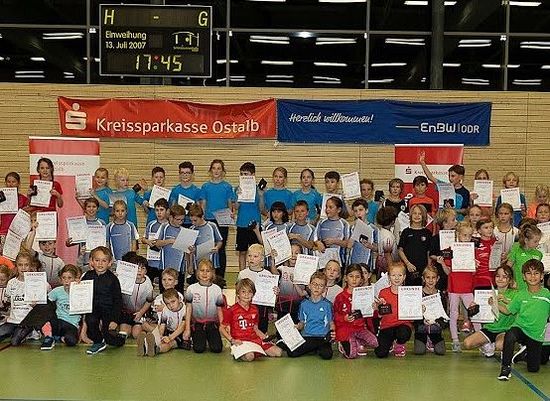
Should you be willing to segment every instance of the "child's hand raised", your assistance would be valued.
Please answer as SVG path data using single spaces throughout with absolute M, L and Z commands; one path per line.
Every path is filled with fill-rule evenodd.
M 421 152 L 420 150 L 419 157 L 419 163 L 421 164 L 425 163 L 425 152 L 423 149 Z

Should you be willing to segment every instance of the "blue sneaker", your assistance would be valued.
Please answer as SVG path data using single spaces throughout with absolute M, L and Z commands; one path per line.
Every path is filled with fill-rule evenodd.
M 55 339 L 52 337 L 48 336 L 46 337 L 45 337 L 41 345 L 41 350 L 51 350 L 54 348 L 55 344 Z
M 90 346 L 86 352 L 86 353 L 90 355 L 94 355 L 103 351 L 107 348 L 107 345 L 104 341 L 100 343 L 95 343 Z

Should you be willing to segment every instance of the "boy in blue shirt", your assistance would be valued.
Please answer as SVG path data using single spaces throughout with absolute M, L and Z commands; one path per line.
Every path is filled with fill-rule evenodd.
M 183 293 L 184 291 L 184 282 L 186 270 L 186 262 L 185 253 L 172 247 L 178 235 L 181 230 L 185 215 L 185 210 L 183 206 L 176 204 L 170 207 L 168 222 L 161 225 L 157 234 L 157 239 L 151 243 L 155 246 L 161 248 L 159 270 L 164 270 L 168 268 L 172 268 L 178 271 L 178 282 L 176 289 Z
M 194 165 L 188 161 L 184 161 L 178 165 L 180 183 L 173 187 L 170 196 L 169 202 L 170 206 L 175 204 L 179 204 L 186 208 L 188 203 L 198 202 L 200 195 L 201 189 L 193 184 L 194 174 Z M 183 225 L 184 227 L 189 228 L 191 224 L 189 216 L 186 216 Z M 181 201 L 179 200 L 181 195 Z
M 333 320 L 333 314 L 332 305 L 327 299 L 323 297 L 327 282 L 326 276 L 323 272 L 317 271 L 311 276 L 309 286 L 311 293 L 310 299 L 305 299 L 301 302 L 299 312 L 299 323 L 296 324 L 296 328 L 302 331 L 302 335 L 306 342 L 293 351 L 287 350 L 288 357 L 297 357 L 315 351 L 318 353 L 321 358 L 327 360 L 332 358 L 333 354 L 331 342 L 335 337 L 335 326 Z
M 160 279 L 161 271 L 160 267 L 160 250 L 154 246 L 154 242 L 157 238 L 158 232 L 162 224 L 167 223 L 168 221 L 168 215 L 169 205 L 166 199 L 161 198 L 155 202 L 154 208 L 156 217 L 157 218 L 147 224 L 144 236 L 141 240 L 142 243 L 148 245 L 149 248 L 147 252 L 147 275 L 153 283 L 156 276 Z
M 152 221 L 156 220 L 156 216 L 154 206 L 149 203 L 150 197 L 151 199 L 152 189 L 145 191 L 143 197 L 138 199 L 142 201 L 141 204 L 144 210 L 147 215 L 147 219 L 146 224 L 148 224 Z M 152 169 L 151 175 L 153 184 L 164 188 L 165 180 L 165 170 L 161 167 L 157 166 Z

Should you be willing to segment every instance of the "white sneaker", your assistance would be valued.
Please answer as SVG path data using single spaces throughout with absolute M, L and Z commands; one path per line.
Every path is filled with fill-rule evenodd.
M 27 339 L 34 340 L 40 340 L 41 336 L 41 333 L 39 331 L 35 330 L 33 330 L 27 337 Z
M 495 352 L 495 343 L 487 343 L 485 344 L 479 348 L 481 353 L 487 358 L 490 358 L 494 356 Z

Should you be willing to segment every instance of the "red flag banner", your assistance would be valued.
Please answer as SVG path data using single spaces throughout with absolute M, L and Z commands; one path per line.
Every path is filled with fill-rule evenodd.
M 60 129 L 63 136 L 92 137 L 130 138 L 217 139 L 245 138 L 250 139 L 274 139 L 276 135 L 276 101 L 272 99 L 249 103 L 216 105 L 170 100 L 142 99 L 108 99 L 94 100 L 59 97 L 58 102 Z

